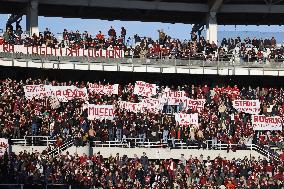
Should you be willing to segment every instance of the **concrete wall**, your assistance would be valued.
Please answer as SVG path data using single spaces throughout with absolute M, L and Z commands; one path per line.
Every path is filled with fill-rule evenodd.
M 262 155 L 255 151 L 245 150 L 240 150 L 236 152 L 234 152 L 230 151 L 228 154 L 226 150 L 211 150 L 183 149 L 173 149 L 171 150 L 166 148 L 162 149 L 154 148 L 107 148 L 103 147 L 105 148 L 93 148 L 93 152 L 95 153 L 99 152 L 105 157 L 109 156 L 110 154 L 114 156 L 117 152 L 121 155 L 126 154 L 129 158 L 134 157 L 134 154 L 138 155 L 138 157 L 142 156 L 142 154 L 144 151 L 147 155 L 149 159 L 167 159 L 171 158 L 178 159 L 180 158 L 181 154 L 184 154 L 186 159 L 187 158 L 191 155 L 194 157 L 199 157 L 202 153 L 203 157 L 205 157 L 210 156 L 212 160 L 213 159 L 219 155 L 228 159 L 239 158 L 244 158 L 245 156 L 249 157 L 250 155 L 252 156 L 259 157 L 257 156 L 263 157 Z
M 14 62 L 10 61 L 6 61 L 0 60 L 0 66 L 11 66 L 20 67 L 37 68 L 54 69 L 71 70 L 75 69 L 76 70 L 87 70 L 110 71 L 133 72 L 158 73 L 181 73 L 185 74 L 218 75 L 238 75 L 267 76 L 284 76 L 284 69 L 277 70 L 272 68 L 258 68 L 224 67 L 217 69 L 217 67 L 207 67 L 203 68 L 198 66 L 192 67 L 183 66 L 177 67 L 172 66 L 160 68 L 159 66 L 158 68 L 154 65 L 141 65 L 137 66 L 127 65 L 129 66 L 122 65 L 116 66 L 118 65 L 96 64 L 90 64 L 90 66 L 87 64 L 61 63 L 63 64 L 52 63 L 48 62 L 44 63 L 36 63 L 31 61 L 25 62 L 14 60 Z
M 249 157 L 250 155 L 256 157 L 264 157 L 256 151 L 250 150 L 239 150 L 235 152 L 230 151 L 228 154 L 226 150 L 205 150 L 199 149 L 201 150 L 193 149 L 173 149 L 165 148 L 161 149 L 157 148 L 130 148 L 108 147 L 94 147 L 90 150 L 89 147 L 78 147 L 72 146 L 63 152 L 64 155 L 67 151 L 71 154 L 76 154 L 81 155 L 85 154 L 90 155 L 94 154 L 98 152 L 105 157 L 109 157 L 111 155 L 115 156 L 117 152 L 121 155 L 126 155 L 131 158 L 134 157 L 134 154 L 138 155 L 138 157 L 142 156 L 143 151 L 144 153 L 145 151 L 149 159 L 168 159 L 170 158 L 179 159 L 181 154 L 184 154 L 187 159 L 190 155 L 198 157 L 202 154 L 205 157 L 209 156 L 213 159 L 219 155 L 228 159 L 239 158 L 244 158 L 245 156 Z M 12 151 L 17 154 L 21 151 L 25 150 L 30 153 L 36 151 L 41 152 L 46 149 L 46 147 L 38 146 L 22 146 L 12 145 Z
M 11 152 L 13 152 L 17 154 L 19 154 L 19 152 L 27 151 L 28 153 L 32 153 L 36 151 L 41 152 L 47 149 L 47 147 L 45 146 L 26 146 L 16 145 L 12 145 L 10 146 Z

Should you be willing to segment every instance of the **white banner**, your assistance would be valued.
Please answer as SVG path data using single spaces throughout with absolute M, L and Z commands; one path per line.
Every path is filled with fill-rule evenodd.
M 119 101 L 118 104 L 119 102 L 119 108 L 127 111 L 137 113 L 142 111 L 142 108 L 143 110 L 142 104 L 138 103 L 135 103 L 123 101 Z
M 57 97 L 60 102 L 68 102 L 68 100 L 72 100 L 76 98 L 87 100 L 88 99 L 88 95 L 87 90 L 86 88 L 78 88 L 74 86 L 57 86 L 45 85 L 46 89 L 48 92 L 49 96 L 53 96 Z
M 115 109 L 114 109 L 113 105 L 102 105 L 88 104 L 88 119 L 91 120 L 98 119 L 103 120 L 101 119 L 113 120 L 115 115 L 114 114 Z
M 24 90 L 26 99 L 32 100 L 30 99 L 34 98 L 37 99 L 41 99 L 47 96 L 47 92 L 45 86 L 46 85 L 26 85 L 25 87 L 24 85 Z
M 134 89 L 134 94 L 146 97 L 151 97 L 157 94 L 157 86 L 156 84 L 152 84 L 141 81 L 136 81 Z
M 267 117 L 263 115 L 252 115 L 252 122 L 253 130 L 282 130 L 282 126 L 283 122 L 281 117 L 277 116 L 271 117 Z
M 86 88 L 78 88 L 74 86 L 62 86 L 42 85 L 27 85 L 25 86 L 24 87 L 25 97 L 28 99 L 32 99 L 33 97 L 37 99 L 41 99 L 44 97 L 57 97 L 60 102 L 68 102 L 68 100 L 72 100 L 76 98 L 78 98 L 86 100 L 88 99 L 88 95 L 87 90 Z
M 164 106 L 164 102 L 163 104 L 159 99 L 151 98 L 145 98 L 147 99 L 142 99 L 140 103 L 141 103 L 143 109 L 144 110 L 142 111 L 147 110 L 152 113 L 159 113 L 159 111 L 162 111 Z
M 51 109 L 56 109 L 60 107 L 60 103 L 57 97 L 53 96 L 49 98 L 49 102 L 50 102 Z
M 260 104 L 259 100 L 234 100 L 233 102 L 233 106 L 237 111 L 251 114 L 259 114 L 260 112 Z
M 0 52 L 16 53 L 31 54 L 41 55 L 45 56 L 49 55 L 58 56 L 83 56 L 92 57 L 119 58 L 123 58 L 124 56 L 124 51 L 119 49 L 111 49 L 113 50 L 105 49 L 98 49 L 94 48 L 86 49 L 81 48 L 77 49 L 69 48 L 62 48 L 60 47 L 54 48 L 43 46 L 31 46 L 29 47 L 22 45 L 2 44 L 4 45 L 0 45 Z
M 5 151 L 7 151 L 9 146 L 8 141 L 8 139 L 2 138 L 0 138 L 0 157 L 4 155 L 5 153 Z
M 162 98 L 166 100 L 164 101 L 167 101 L 167 105 L 179 105 L 181 102 L 181 100 L 187 98 L 186 95 L 185 91 L 173 91 L 168 88 L 166 88 L 162 95 Z
M 96 94 L 100 94 L 111 95 L 116 94 L 116 95 L 118 94 L 119 84 L 109 85 L 103 85 L 95 83 L 90 83 L 89 82 L 88 87 L 89 92 L 94 92 Z
M 203 110 L 204 108 L 204 107 L 206 100 L 204 99 L 196 99 L 196 100 L 188 98 L 183 99 L 181 100 L 183 109 L 187 110 L 189 109 L 193 110 L 197 110 L 199 112 Z
M 194 125 L 198 125 L 198 113 L 191 114 L 187 114 L 180 113 L 176 114 L 175 115 L 175 119 L 177 123 L 178 121 L 179 125 L 182 125 L 187 126 L 192 124 Z
M 175 98 L 180 99 L 187 98 L 186 93 L 185 91 L 174 91 L 167 88 L 166 88 L 162 95 L 163 98 Z

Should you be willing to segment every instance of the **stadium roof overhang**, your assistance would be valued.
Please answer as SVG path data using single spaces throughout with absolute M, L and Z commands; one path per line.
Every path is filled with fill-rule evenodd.
M 216 12 L 218 24 L 223 25 L 237 25 L 242 24 L 247 25 L 251 24 L 258 25 L 283 24 L 284 8 L 284 0 L 190 0 L 192 1 L 186 0 L 37 0 L 39 1 L 38 5 L 39 15 L 44 16 L 74 17 L 83 18 L 94 18 L 112 20 L 128 20 L 151 21 L 155 21 L 173 23 L 199 23 L 203 22 L 209 12 Z M 25 13 L 27 5 L 30 0 L 1 0 L 0 12 L 5 13 Z

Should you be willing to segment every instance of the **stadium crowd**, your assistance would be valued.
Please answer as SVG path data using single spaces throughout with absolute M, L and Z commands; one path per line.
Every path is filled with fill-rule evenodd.
M 85 100 L 81 99 L 74 99 L 67 102 L 61 102 L 58 108 L 52 109 L 49 98 L 35 99 L 25 99 L 24 85 L 32 85 L 75 86 L 79 88 L 88 87 L 88 81 L 81 82 L 71 81 L 62 82 L 38 79 L 14 80 L 8 78 L 0 80 L 0 138 L 14 139 L 29 136 L 49 136 L 56 140 L 54 146 L 60 146 L 67 138 L 74 137 L 76 146 L 82 146 L 95 141 L 123 141 L 129 138 L 139 138 L 142 143 L 146 141 L 165 143 L 172 148 L 176 147 L 176 141 L 181 141 L 188 145 L 197 144 L 199 148 L 205 148 L 205 140 L 211 140 L 213 149 L 217 142 L 228 144 L 238 144 L 238 146 L 228 146 L 228 151 L 247 148 L 245 144 L 275 145 L 282 151 L 284 147 L 283 139 L 284 131 L 254 131 L 252 127 L 251 115 L 235 110 L 232 104 L 234 99 L 252 100 L 259 99 L 262 115 L 284 117 L 284 89 L 272 87 L 257 88 L 237 86 L 210 86 L 206 84 L 185 84 L 178 86 L 159 86 L 158 94 L 163 93 L 167 87 L 175 91 L 185 91 L 187 97 L 193 99 L 205 99 L 204 109 L 200 111 L 193 109 L 184 110 L 180 105 L 165 105 L 162 111 L 155 113 L 147 111 L 138 113 L 130 112 L 116 106 L 114 120 L 89 120 Z M 239 188 L 250 189 L 284 189 L 284 172 L 283 165 L 284 155 L 281 156 L 281 162 L 271 159 L 248 157 L 250 158 L 228 160 L 224 157 L 218 157 L 213 160 L 208 157 L 186 157 L 182 154 L 178 161 L 172 159 L 160 160 L 149 160 L 145 153 L 139 158 L 136 154 L 133 158 L 116 154 L 116 156 L 104 157 L 98 153 L 89 157 L 85 155 L 81 156 L 69 154 L 52 157 L 45 151 L 41 153 L 35 152 L 31 154 L 24 151 L 17 155 L 10 153 L 0 157 L 0 183 L 53 184 L 70 184 L 84 188 L 91 186 L 98 188 L 115 189 L 182 188 L 231 189 Z M 248 39 L 224 39 L 218 47 L 214 42 L 210 43 L 192 33 L 191 40 L 182 42 L 167 35 L 162 31 L 158 30 L 159 36 L 157 41 L 147 38 L 142 38 L 136 35 L 133 43 L 131 38 L 126 37 L 126 29 L 122 28 L 119 36 L 114 28 L 110 29 L 107 36 L 99 32 L 96 36 L 92 36 L 87 32 L 82 33 L 64 30 L 62 40 L 58 40 L 48 28 L 38 36 L 22 37 L 22 30 L 18 25 L 15 31 L 8 27 L 1 43 L 55 46 L 79 48 L 115 48 L 124 49 L 127 56 L 146 58 L 159 58 L 164 57 L 184 59 L 192 58 L 214 60 L 218 58 L 229 59 L 228 53 L 237 54 L 246 61 L 270 61 L 281 59 L 284 52 L 283 47 L 278 48 L 274 38 L 268 40 Z M 134 89 L 134 83 L 119 84 L 119 91 L 117 95 L 98 94 L 88 90 L 88 100 L 89 104 L 110 105 L 117 105 L 118 101 L 139 102 L 142 98 L 133 93 Z M 198 113 L 198 125 L 182 126 L 177 123 L 173 115 L 175 112 L 192 113 Z M 97 81 L 98 84 L 109 85 L 106 81 Z
M 114 120 L 89 120 L 85 102 L 83 99 L 74 99 L 67 102 L 61 102 L 60 107 L 56 109 L 52 109 L 48 98 L 34 99 L 26 99 L 23 86 L 27 85 L 50 84 L 56 86 L 68 86 L 73 85 L 80 88 L 84 87 L 88 87 L 88 82 L 64 82 L 35 79 L 37 80 L 29 79 L 20 81 L 8 79 L 0 80 L 0 89 L 1 93 L 0 100 L 0 137 L 9 138 L 22 138 L 25 136 L 49 136 L 57 140 L 56 145 L 61 145 L 64 140 L 70 136 L 74 136 L 76 146 L 86 145 L 89 141 L 93 145 L 93 141 L 120 141 L 126 138 L 140 138 L 142 142 L 148 141 L 166 143 L 172 148 L 176 148 L 176 140 L 181 141 L 189 145 L 194 144 L 198 144 L 199 148 L 205 147 L 204 144 L 205 140 L 210 140 L 215 144 L 220 141 L 226 144 L 238 144 L 244 149 L 246 144 L 276 145 L 283 150 L 283 131 L 254 131 L 252 126 L 251 115 L 246 113 L 237 111 L 232 105 L 233 99 L 259 99 L 261 109 L 260 114 L 268 116 L 278 116 L 283 117 L 284 105 L 284 92 L 283 88 L 248 88 L 235 86 L 233 87 L 210 87 L 206 85 L 190 85 L 186 84 L 179 86 L 169 86 L 173 90 L 184 90 L 187 96 L 192 99 L 205 99 L 204 109 L 198 112 L 198 109 L 183 109 L 179 106 L 164 105 L 163 111 L 155 112 L 156 113 L 147 111 L 135 113 L 116 107 Z M 133 93 L 134 85 L 130 83 L 129 84 L 119 85 L 119 90 L 118 95 L 97 94 L 89 91 L 89 97 L 88 101 L 90 104 L 111 105 L 116 105 L 118 101 L 139 102 L 141 97 Z M 188 113 L 198 113 L 198 125 L 182 126 L 177 123 L 172 113 L 179 112 Z M 163 92 L 167 86 L 159 86 L 158 94 Z M 108 82 L 96 82 L 107 86 Z M 232 146 L 231 150 L 237 150 Z
M 195 60 L 201 60 L 214 61 L 219 60 L 230 61 L 257 62 L 261 63 L 272 62 L 281 62 L 284 58 L 284 50 L 283 46 L 278 46 L 275 38 L 267 39 L 248 38 L 242 39 L 238 36 L 235 40 L 231 38 L 222 40 L 218 46 L 216 42 L 206 41 L 203 36 L 199 36 L 195 33 L 191 33 L 190 39 L 182 40 L 172 38 L 162 30 L 158 30 L 158 38 L 157 40 L 147 37 L 141 37 L 137 34 L 132 37 L 127 37 L 127 31 L 123 26 L 118 33 L 112 26 L 106 35 L 100 31 L 96 34 L 92 35 L 86 31 L 82 33 L 78 31 L 69 31 L 66 29 L 63 31 L 62 36 L 58 37 L 47 28 L 46 30 L 38 34 L 33 34 L 32 36 L 24 35 L 20 25 L 18 25 L 14 31 L 12 26 L 8 26 L 1 39 L 0 38 L 0 43 L 21 44 L 28 46 L 45 46 L 54 48 L 59 47 L 84 48 L 85 49 L 91 48 L 102 49 L 120 49 L 125 51 L 125 57 L 159 59 L 181 59 L 186 60 L 190 59 Z
M 149 160 L 145 152 L 140 158 L 136 155 L 131 158 L 124 155 L 116 154 L 115 156 L 103 157 L 99 152 L 94 155 L 89 157 L 85 155 L 80 156 L 67 153 L 52 158 L 44 153 L 35 152 L 31 154 L 24 151 L 18 155 L 6 153 L 0 160 L 0 183 L 24 183 L 34 187 L 32 184 L 62 184 L 71 185 L 76 188 L 122 189 L 166 189 L 170 188 L 179 189 L 184 189 L 188 188 L 193 189 L 199 188 L 210 189 L 214 189 L 218 188 L 223 189 L 280 189 L 284 188 L 284 175 L 283 162 L 277 162 L 271 159 L 250 157 L 246 157 L 243 159 L 236 159 L 228 160 L 224 157 L 219 156 L 212 160 L 208 157 L 203 157 L 203 154 L 198 157 L 185 157 L 182 153 L 179 160 L 168 159 L 162 160 Z

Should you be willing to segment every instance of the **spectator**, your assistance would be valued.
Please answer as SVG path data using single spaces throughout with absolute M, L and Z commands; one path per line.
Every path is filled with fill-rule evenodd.
M 125 39 L 127 32 L 126 34 L 126 29 L 123 27 L 121 27 L 121 36 L 123 40 L 123 43 L 125 43 Z
M 146 171 L 148 170 L 149 162 L 148 157 L 147 157 L 145 152 L 143 152 L 143 157 L 142 155 L 140 159 L 142 166 L 143 170 Z
M 116 33 L 115 29 L 111 26 L 111 27 L 108 32 L 108 35 L 112 38 L 110 39 L 115 39 L 116 37 Z

